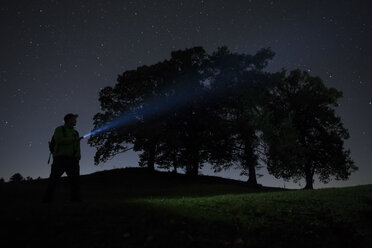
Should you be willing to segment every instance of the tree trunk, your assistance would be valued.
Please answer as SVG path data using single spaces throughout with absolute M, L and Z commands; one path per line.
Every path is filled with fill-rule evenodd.
M 173 169 L 174 167 L 173 173 L 177 174 L 177 170 L 178 164 L 176 156 L 176 152 L 174 150 L 173 155 Z
M 313 176 L 314 174 L 311 169 L 309 165 L 309 168 L 307 168 L 305 174 L 306 174 L 305 176 L 306 184 L 304 188 L 305 189 L 313 189 L 313 181 L 314 183 Z
M 198 176 L 199 164 L 200 163 L 195 163 L 195 164 L 192 169 L 193 171 L 192 175 L 194 176 Z
M 190 158 L 189 163 L 190 163 L 186 168 L 186 175 L 192 176 L 196 176 L 198 175 L 199 163 L 200 159 L 199 158 L 199 151 L 194 148 L 196 147 L 191 147 L 190 152 Z
M 245 139 L 245 147 L 244 151 L 245 163 L 245 168 L 248 168 L 248 179 L 247 184 L 250 186 L 255 186 L 259 185 L 257 183 L 256 170 L 255 170 L 257 163 L 257 158 L 255 154 L 254 153 L 254 149 L 252 146 L 251 140 L 247 139 Z
M 193 176 L 197 176 L 198 174 L 198 163 L 195 163 L 191 164 L 191 165 L 187 167 L 186 171 L 186 175 Z
M 248 166 L 249 172 L 247 184 L 251 186 L 257 186 L 257 181 L 255 169 L 255 165 L 253 164 L 249 164 Z
M 149 155 L 147 165 L 148 165 L 148 169 L 151 171 L 155 171 L 155 146 L 151 146 L 149 150 Z
M 148 163 L 148 167 L 147 167 L 149 171 L 155 171 L 154 161 L 153 160 L 149 160 Z

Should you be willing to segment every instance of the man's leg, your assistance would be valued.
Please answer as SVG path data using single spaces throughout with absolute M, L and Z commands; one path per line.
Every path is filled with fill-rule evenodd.
M 51 173 L 49 179 L 47 188 L 43 201 L 45 202 L 49 202 L 53 201 L 54 193 L 58 182 L 60 177 L 61 177 L 64 172 L 64 170 L 63 161 L 59 160 L 57 157 L 56 159 L 54 159 L 52 164 L 51 167 Z
M 75 159 L 71 159 L 68 166 L 67 165 L 66 171 L 69 178 L 70 184 L 70 197 L 71 201 L 80 201 L 80 192 L 79 173 L 80 175 L 79 161 Z

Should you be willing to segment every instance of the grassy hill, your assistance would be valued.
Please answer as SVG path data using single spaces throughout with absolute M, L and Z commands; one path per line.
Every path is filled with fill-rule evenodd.
M 2 242 L 12 242 L 14 246 L 31 247 L 55 246 L 60 247 L 300 247 L 372 247 L 372 201 L 372 185 L 344 188 L 307 191 L 299 190 L 285 190 L 265 187 L 253 188 L 247 187 L 244 182 L 208 176 L 190 178 L 184 175 L 161 172 L 152 173 L 140 168 L 130 168 L 99 172 L 81 177 L 83 203 L 69 203 L 67 178 L 62 179 L 54 204 L 41 204 L 41 199 L 46 186 L 46 180 L 16 183 L 8 183 L 0 186 L 1 199 L 0 216 L 1 225 L 0 238 Z

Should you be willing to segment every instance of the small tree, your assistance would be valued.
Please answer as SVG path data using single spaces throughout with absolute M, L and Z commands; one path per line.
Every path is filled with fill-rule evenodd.
M 10 179 L 10 182 L 20 182 L 24 180 L 23 176 L 19 173 L 14 174 Z
M 263 136 L 266 143 L 267 167 L 269 172 L 278 178 L 299 180 L 304 178 L 306 182 L 305 189 L 313 189 L 313 177 L 318 174 L 320 182 L 328 183 L 333 175 L 336 180 L 346 180 L 357 168 L 350 157 L 350 151 L 344 149 L 344 140 L 349 138 L 348 130 L 344 128 L 340 118 L 335 113 L 334 107 L 338 106 L 337 100 L 342 97 L 342 92 L 334 88 L 327 88 L 320 78 L 311 76 L 306 72 L 295 70 L 286 77 L 284 72 L 280 83 L 268 92 L 268 97 L 264 115 L 266 125 Z
M 2 178 L 0 178 L 0 185 L 5 183 L 5 180 Z

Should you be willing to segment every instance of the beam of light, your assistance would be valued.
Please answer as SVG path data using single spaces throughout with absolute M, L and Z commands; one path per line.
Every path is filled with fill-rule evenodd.
M 232 88 L 224 84 L 224 83 L 216 88 L 210 87 L 213 83 L 213 79 L 207 78 L 202 81 L 198 81 L 199 85 L 195 85 L 195 81 L 190 84 L 181 84 L 170 90 L 161 92 L 157 95 L 162 95 L 145 101 L 142 105 L 138 106 L 136 111 L 128 112 L 96 129 L 89 133 L 84 135 L 83 138 L 86 138 L 92 135 L 100 133 L 116 127 L 127 125 L 136 121 L 153 116 L 159 115 L 184 106 L 189 103 L 191 103 L 195 100 L 208 100 L 212 97 L 217 95 L 224 94 Z
M 114 120 L 91 132 L 83 136 L 84 139 L 92 135 L 108 130 L 115 127 L 123 125 L 132 121 L 136 119 L 135 115 L 131 114 L 127 114 L 129 115 L 124 115 L 115 120 Z
M 199 92 L 195 92 L 195 90 L 191 88 L 185 88 L 180 91 L 176 90 L 172 92 L 183 92 L 179 94 L 155 98 L 149 101 L 144 103 L 137 111 L 124 114 L 113 121 L 109 122 L 97 129 L 96 129 L 89 133 L 84 135 L 83 138 L 86 138 L 92 135 L 97 134 L 110 129 L 128 124 L 133 122 L 139 119 L 140 117 L 143 118 L 154 116 L 165 112 L 173 109 L 181 107 L 195 99 L 198 95 L 203 94 L 203 97 L 208 91 L 206 86 L 204 89 L 201 87 Z

